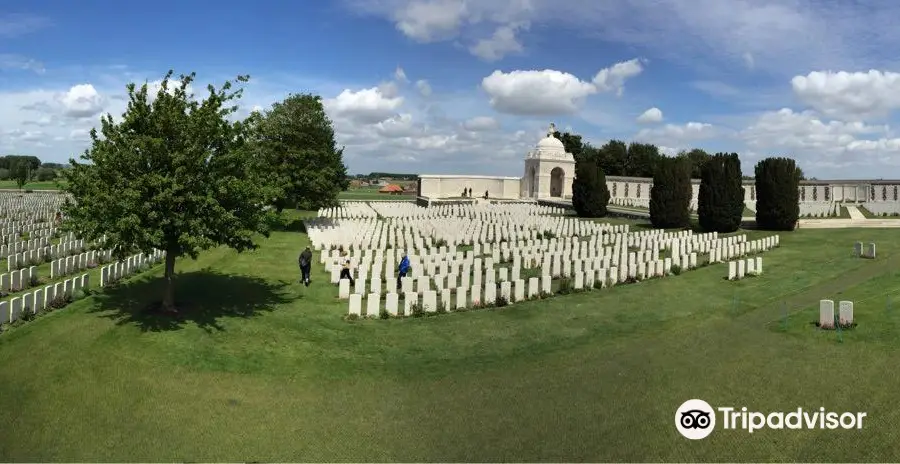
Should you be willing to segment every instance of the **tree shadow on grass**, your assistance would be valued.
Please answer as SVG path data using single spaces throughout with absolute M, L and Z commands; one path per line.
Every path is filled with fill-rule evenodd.
M 304 220 L 309 218 L 295 218 L 291 219 L 286 219 L 278 222 L 273 226 L 273 230 L 277 231 L 286 232 L 296 232 L 307 233 L 307 229 Z
M 95 304 L 91 312 L 102 313 L 101 316 L 116 321 L 116 325 L 136 325 L 144 332 L 157 332 L 183 329 L 186 325 L 194 324 L 208 332 L 225 330 L 219 321 L 223 318 L 251 318 L 263 312 L 272 312 L 278 305 L 290 302 L 295 298 L 287 292 L 290 282 L 274 282 L 252 276 L 223 274 L 207 268 L 199 271 L 178 274 L 176 278 L 175 300 L 178 314 L 161 313 L 158 309 L 163 293 L 165 283 L 162 278 L 138 279 L 124 282 L 95 295 Z

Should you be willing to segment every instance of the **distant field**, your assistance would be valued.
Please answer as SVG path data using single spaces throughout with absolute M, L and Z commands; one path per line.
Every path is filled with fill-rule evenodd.
M 60 189 L 60 184 L 65 184 L 64 180 L 60 182 L 52 181 L 47 182 L 31 182 L 24 185 L 23 189 L 40 190 L 56 190 Z M 0 181 L 0 189 L 19 189 L 15 181 L 7 180 L 5 181 Z
M 387 194 L 378 192 L 380 187 L 361 187 L 359 188 L 352 188 L 339 194 L 338 199 L 343 200 L 354 200 L 358 201 L 377 200 L 406 201 L 415 201 L 415 195 L 408 194 L 398 195 Z

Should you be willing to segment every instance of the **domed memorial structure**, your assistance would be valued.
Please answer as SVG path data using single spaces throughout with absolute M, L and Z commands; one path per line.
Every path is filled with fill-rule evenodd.
M 572 183 L 575 171 L 575 161 L 572 154 L 566 152 L 563 143 L 554 136 L 556 130 L 555 125 L 551 123 L 546 137 L 539 141 L 535 148 L 528 153 L 525 160 L 525 172 L 522 181 L 522 196 L 526 198 L 571 198 L 572 192 Z
M 572 154 L 566 152 L 563 143 L 555 137 L 556 127 L 551 123 L 547 133 L 525 157 L 525 177 L 508 177 L 465 175 L 419 175 L 419 195 L 424 198 L 439 199 L 458 198 L 471 189 L 473 197 L 482 198 L 487 191 L 489 199 L 517 200 L 523 198 L 533 199 L 554 198 L 562 199 L 571 198 L 572 192 L 572 183 L 575 171 L 575 161 Z

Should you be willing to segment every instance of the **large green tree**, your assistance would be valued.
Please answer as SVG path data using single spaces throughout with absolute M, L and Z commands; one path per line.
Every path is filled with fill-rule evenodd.
M 36 180 L 43 182 L 50 181 L 56 178 L 56 171 L 53 169 L 45 167 L 41 167 L 36 171 L 35 176 Z
M 768 230 L 789 231 L 794 229 L 799 218 L 799 183 L 801 179 L 802 172 L 793 159 L 772 157 L 759 161 L 755 167 L 756 203 L 756 222 L 758 228 Z
M 613 176 L 623 176 L 625 171 L 625 165 L 628 152 L 628 147 L 623 141 L 617 140 L 610 140 L 598 149 L 597 156 L 600 167 L 606 175 Z
M 689 208 L 692 195 L 692 189 L 690 179 L 691 165 L 688 159 L 675 157 L 661 157 L 656 162 L 652 188 L 650 194 L 650 219 L 654 228 L 681 228 L 690 226 L 690 213 Z
M 289 95 L 285 100 L 274 104 L 271 109 L 257 115 L 253 125 L 254 148 L 266 163 L 269 179 L 278 190 L 271 203 L 279 212 L 285 208 L 300 207 L 304 209 L 315 209 L 335 205 L 339 193 L 348 188 L 349 178 L 342 157 L 343 149 L 337 147 L 331 120 L 327 116 L 320 97 L 309 94 Z
M 573 193 L 572 200 L 572 205 L 579 217 L 590 218 L 603 217 L 607 216 L 607 207 L 610 197 L 610 193 L 606 184 L 606 178 L 595 159 L 584 159 L 576 161 L 575 172 L 572 188 Z
M 31 165 L 26 161 L 22 159 L 15 159 L 10 165 L 10 176 L 16 183 L 19 189 L 22 189 L 23 187 L 29 180 L 31 172 Z
M 726 233 L 736 231 L 740 226 L 744 208 L 744 192 L 739 154 L 733 153 L 729 154 L 719 153 L 704 161 L 701 171 L 701 183 L 698 195 L 698 208 L 699 224 L 705 231 Z
M 628 147 L 622 175 L 633 177 L 652 177 L 654 174 L 655 166 L 661 157 L 657 146 L 651 144 L 632 142 Z
M 582 139 L 582 136 L 574 133 L 555 131 L 553 135 L 563 143 L 566 152 L 573 154 L 574 159 L 577 161 L 582 157 L 585 145 Z
M 710 159 L 711 155 L 701 149 L 696 148 L 689 151 L 680 152 L 677 156 L 681 157 L 685 157 L 689 159 L 691 163 L 692 169 L 691 175 L 692 179 L 700 179 L 702 176 L 702 169 L 704 164 Z
M 267 236 L 274 212 L 264 206 L 273 196 L 261 173 L 261 162 L 247 144 L 247 122 L 230 120 L 243 89 L 232 90 L 233 82 L 227 81 L 218 89 L 209 85 L 207 97 L 199 102 L 187 90 L 196 77 L 193 73 L 173 81 L 171 70 L 165 77 L 155 99 L 149 97 L 146 83 L 139 88 L 132 84 L 127 85 L 128 101 L 127 110 L 118 121 L 109 115 L 102 117 L 100 134 L 95 128 L 91 132 L 92 146 L 80 157 L 84 164 L 72 159 L 65 189 L 73 198 L 64 204 L 65 228 L 90 241 L 106 236 L 105 244 L 120 260 L 136 251 L 149 253 L 156 249 L 165 250 L 165 282 L 162 305 L 164 311 L 175 312 L 175 259 L 185 255 L 196 258 L 200 251 L 223 244 L 239 251 L 257 248 L 254 239 L 260 233 Z M 248 76 L 239 76 L 237 82 L 247 82 Z

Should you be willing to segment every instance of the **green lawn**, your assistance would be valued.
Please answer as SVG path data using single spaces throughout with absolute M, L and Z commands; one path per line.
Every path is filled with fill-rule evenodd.
M 58 190 L 61 182 L 64 186 L 64 181 L 57 181 L 39 182 L 36 181 L 27 183 L 23 187 L 23 189 L 40 190 Z M 9 180 L 4 181 L 0 181 L 0 189 L 18 189 L 18 186 L 15 181 Z
M 857 206 L 858 210 L 868 219 L 900 219 L 900 215 L 877 215 L 873 213 L 869 210 L 863 206 Z
M 220 248 L 179 262 L 179 298 L 190 310 L 181 322 L 154 318 L 137 311 L 160 294 L 159 267 L 108 291 L 0 335 L 0 461 L 408 461 L 897 461 L 900 450 L 894 443 L 900 411 L 896 406 L 899 308 L 885 306 L 889 298 L 900 297 L 895 231 L 872 229 L 801 230 L 782 234 L 782 246 L 763 255 L 765 275 L 736 282 L 723 281 L 726 265 L 719 264 L 669 278 L 486 310 L 424 318 L 344 322 L 348 303 L 335 300 L 336 290 L 318 264 L 309 289 L 297 284 L 296 255 L 308 241 L 301 232 L 276 232 L 258 251 L 239 254 Z M 856 431 L 717 431 L 697 443 L 683 438 L 672 427 L 676 407 L 689 398 L 756 410 L 826 409 L 869 412 L 864 429 Z M 837 334 L 814 329 L 819 298 L 856 300 L 857 328 Z M 878 260 L 851 258 L 854 241 L 878 242 Z
M 415 201 L 415 195 L 395 195 L 379 193 L 377 188 L 368 187 L 370 188 L 354 188 L 341 192 L 338 196 L 339 200 L 367 201 L 374 200 L 405 201 Z

